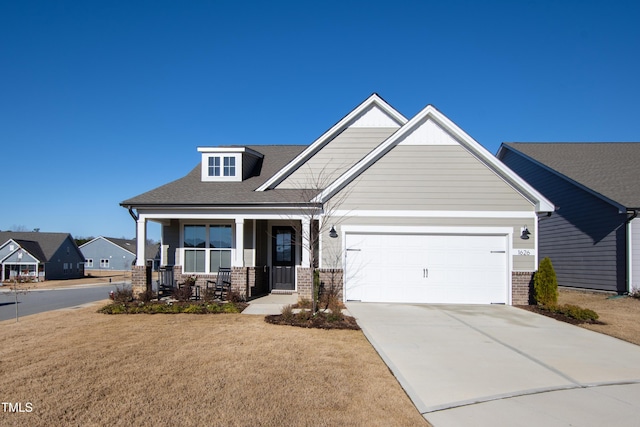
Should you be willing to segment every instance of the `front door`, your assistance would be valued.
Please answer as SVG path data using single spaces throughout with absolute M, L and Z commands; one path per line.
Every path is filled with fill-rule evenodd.
M 293 291 L 295 288 L 295 232 L 292 226 L 274 226 L 272 229 L 272 264 L 273 268 L 272 287 L 273 290 L 289 290 Z

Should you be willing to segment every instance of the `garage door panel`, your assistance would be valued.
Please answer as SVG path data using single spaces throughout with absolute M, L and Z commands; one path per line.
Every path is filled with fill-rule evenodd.
M 375 302 L 461 303 L 507 303 L 507 265 L 506 236 L 364 234 L 347 234 L 346 242 L 347 246 L 345 285 L 347 299 Z

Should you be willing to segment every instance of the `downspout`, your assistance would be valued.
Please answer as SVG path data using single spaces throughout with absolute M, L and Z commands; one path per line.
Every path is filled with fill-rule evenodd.
M 131 217 L 132 217 L 136 224 L 136 240 L 137 238 L 137 224 L 139 217 L 133 210 L 133 209 L 130 205 L 128 208 L 128 211 Z M 135 266 L 137 263 L 138 251 L 136 247 L 136 257 L 133 262 Z
M 625 222 L 626 227 L 627 247 L 627 293 L 632 292 L 632 285 L 631 281 L 632 277 L 632 244 L 631 225 L 631 221 L 638 216 L 638 209 L 633 209 L 633 213 Z
M 138 215 L 134 212 L 132 207 L 130 205 L 128 208 L 129 213 L 136 223 L 137 223 L 138 219 L 139 219 Z

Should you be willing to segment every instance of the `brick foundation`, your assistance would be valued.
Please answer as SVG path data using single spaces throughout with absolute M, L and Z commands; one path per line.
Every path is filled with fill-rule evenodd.
M 512 305 L 526 305 L 533 304 L 533 276 L 535 272 L 512 272 Z

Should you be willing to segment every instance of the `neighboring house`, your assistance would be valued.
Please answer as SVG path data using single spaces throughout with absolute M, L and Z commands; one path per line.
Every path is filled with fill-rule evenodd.
M 554 210 L 552 204 L 430 104 L 409 121 L 374 93 L 309 146 L 271 145 L 199 147 L 202 162 L 183 178 L 122 202 L 137 221 L 137 240 L 144 242 L 148 220 L 162 224 L 161 265 L 172 267 L 178 280 L 196 274 L 200 283 L 215 277 L 219 267 L 231 267 L 233 287 L 250 297 L 265 292 L 297 292 L 300 298 L 311 298 L 312 260 L 318 260 L 321 280 L 328 286 L 337 286 L 344 300 L 395 302 L 528 304 L 531 278 L 537 267 L 538 217 Z M 144 285 L 144 265 L 139 260 L 133 270 L 133 284 L 141 290 Z M 143 245 L 137 246 L 138 260 L 145 259 Z M 318 245 L 309 235 L 320 230 Z
M 80 248 L 85 258 L 85 271 L 101 271 L 105 270 L 126 271 L 131 270 L 133 264 L 136 259 L 136 240 L 120 239 L 100 236 L 80 246 Z M 145 252 L 147 256 L 146 261 L 148 265 L 152 265 L 156 270 L 159 265 L 159 245 L 147 245 Z
M 640 177 L 640 143 L 504 143 L 496 156 L 555 204 L 557 211 L 550 217 L 540 221 L 540 256 L 550 258 L 557 274 L 559 285 L 564 286 L 616 292 L 621 293 L 640 288 L 640 218 L 636 218 L 640 207 L 640 189 L 637 184 Z
M 22 232 L 0 232 L 0 260 L 2 267 L 2 281 L 8 281 L 17 275 L 27 275 L 36 280 L 52 280 L 80 278 L 84 276 L 84 257 L 70 234 L 66 233 Z

